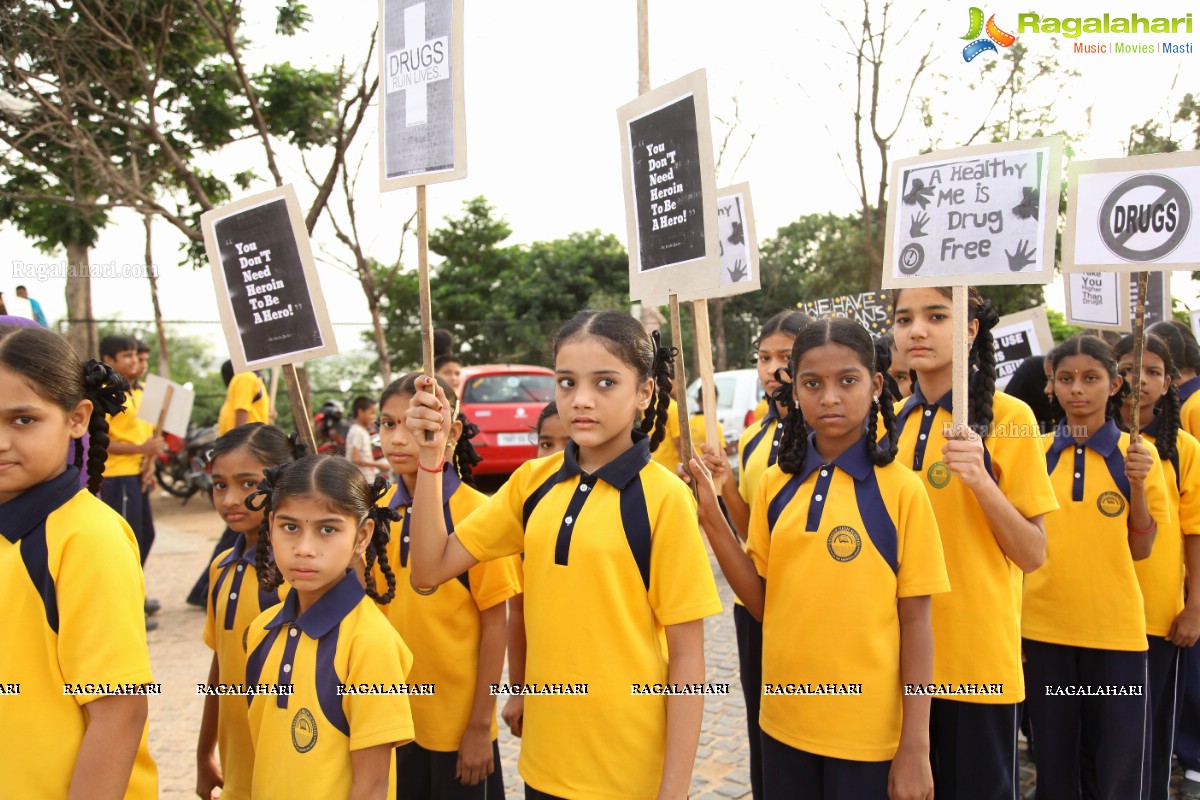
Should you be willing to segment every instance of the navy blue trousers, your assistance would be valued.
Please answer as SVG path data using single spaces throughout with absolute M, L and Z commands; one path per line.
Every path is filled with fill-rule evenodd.
M 867 762 L 847 760 L 817 755 L 789 746 L 763 732 L 762 739 L 763 773 L 764 792 L 766 800 L 793 800 L 797 798 L 816 800 L 886 800 L 888 795 L 888 777 L 892 761 Z
M 132 529 L 139 548 L 141 564 L 144 566 L 155 537 L 155 531 L 149 501 L 149 493 L 141 490 L 139 476 L 106 477 L 101 484 L 99 495 L 103 501 L 118 512 Z
M 741 605 L 735 604 L 733 609 L 741 682 L 745 702 L 750 764 L 749 768 L 752 796 L 753 800 L 763 800 L 762 756 L 761 751 L 761 732 L 759 720 L 762 692 L 762 623 L 757 620 Z
M 931 701 L 930 722 L 930 756 L 936 796 L 939 800 L 1015 800 L 1018 791 L 1017 756 L 1017 734 L 1020 716 L 1018 704 L 982 704 L 935 698 Z
M 1036 744 L 1037 800 L 1070 800 L 1081 796 L 1098 800 L 1143 800 L 1148 792 L 1149 772 L 1146 759 L 1149 722 L 1148 660 L 1146 652 L 1103 650 L 1046 643 L 1023 638 L 1027 692 L 1026 704 Z M 1081 692 L 1111 691 L 1109 687 L 1125 687 L 1126 694 L 1090 695 Z
M 494 772 L 483 781 L 473 786 L 466 786 L 455 777 L 458 755 L 457 751 L 445 752 L 427 750 L 413 741 L 396 749 L 397 800 L 504 800 L 505 796 L 501 759 L 497 740 L 492 740 Z

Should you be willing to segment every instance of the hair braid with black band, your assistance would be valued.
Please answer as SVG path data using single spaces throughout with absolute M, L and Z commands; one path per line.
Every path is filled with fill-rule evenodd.
M 373 565 L 377 562 L 381 572 L 385 579 L 387 590 L 382 595 L 375 589 L 375 581 L 370 579 L 365 581 L 365 591 L 368 596 L 382 604 L 390 603 L 395 596 L 396 579 L 387 554 L 387 545 L 390 538 L 391 524 L 399 521 L 400 516 L 397 510 L 381 504 L 391 485 L 384 476 L 378 476 L 371 487 L 372 505 L 367 514 L 375 523 L 371 541 L 364 553 L 366 574 L 370 575 Z
M 107 364 L 90 359 L 83 366 L 84 396 L 93 402 L 93 411 L 88 426 L 89 439 L 87 461 L 88 490 L 97 495 L 102 483 L 109 442 L 107 417 L 121 413 L 124 409 L 129 388 L 127 382 Z M 75 462 L 78 467 L 82 461 L 82 442 L 76 442 Z
M 897 420 L 893 393 L 889 382 L 884 379 L 878 399 L 874 399 L 868 415 L 867 435 L 865 441 L 869 457 L 876 466 L 885 466 L 893 462 L 898 452 Z M 883 416 L 884 430 L 882 437 L 877 434 L 879 416 Z M 888 371 L 877 361 L 876 372 L 886 377 Z
M 671 391 L 674 379 L 674 359 L 678 353 L 677 348 L 662 345 L 660 332 L 656 330 L 651 335 L 654 352 L 651 375 L 655 384 L 655 391 L 642 421 L 641 430 L 650 437 L 650 450 L 654 452 L 666 436 Z
M 977 320 L 979 324 L 978 332 L 971 346 L 969 363 L 975 367 L 970 374 L 968 385 L 968 425 L 985 439 L 989 436 L 994 415 L 993 405 L 996 386 L 996 366 L 994 341 L 991 331 L 999 321 L 999 314 L 989 299 L 983 298 L 973 286 L 969 288 L 969 318 Z
M 255 565 L 261 589 L 267 592 L 275 592 L 283 582 L 283 576 L 276 567 L 271 555 L 270 538 L 270 522 L 273 509 L 273 497 L 275 485 L 286 465 L 266 467 L 263 471 L 264 478 L 257 483 L 257 490 L 245 498 L 244 504 L 250 511 L 263 511 L 262 521 L 255 552 Z
M 1161 460 L 1171 462 L 1175 467 L 1177 481 L 1179 480 L 1178 447 L 1178 434 L 1181 424 L 1181 403 L 1177 385 L 1178 371 L 1171 345 L 1165 338 L 1147 331 L 1144 338 L 1144 349 L 1159 357 L 1164 364 L 1164 376 L 1171 381 L 1166 392 L 1155 404 L 1158 410 L 1158 433 L 1155 439 L 1156 448 Z M 1134 340 L 1132 335 L 1126 335 L 1118 343 L 1114 349 L 1118 361 L 1132 352 Z M 1143 359 L 1143 369 L 1147 368 Z

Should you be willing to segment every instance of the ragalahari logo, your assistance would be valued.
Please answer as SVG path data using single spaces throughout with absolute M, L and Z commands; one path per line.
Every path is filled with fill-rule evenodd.
M 971 7 L 969 11 L 970 25 L 968 32 L 962 39 L 971 41 L 963 48 L 963 57 L 965 62 L 969 62 L 985 51 L 998 52 L 997 46 L 1006 48 L 1011 46 L 1016 40 L 1015 36 L 1002 30 L 995 24 L 995 14 L 988 18 L 985 27 L 983 10 L 977 7 Z M 981 33 L 986 33 L 986 37 L 981 37 Z

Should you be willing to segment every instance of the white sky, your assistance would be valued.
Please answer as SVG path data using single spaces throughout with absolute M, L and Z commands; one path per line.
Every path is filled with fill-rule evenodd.
M 463 200 L 483 194 L 514 228 L 510 243 L 549 239 L 596 227 L 626 240 L 616 109 L 636 96 L 636 1 L 615 0 L 586 4 L 547 0 L 502 3 L 466 0 L 466 60 L 469 177 L 461 182 L 433 185 L 428 190 L 431 228 L 460 210 Z M 656 86 L 698 68 L 707 68 L 713 114 L 729 118 L 735 93 L 740 99 L 741 127 L 732 147 L 739 155 L 752 132 L 756 139 L 736 176 L 728 164 L 718 183 L 751 182 L 760 240 L 806 213 L 854 210 L 858 200 L 837 156 L 853 164 L 850 98 L 854 74 L 842 50 L 847 39 L 819 6 L 771 0 L 735 4 L 713 0 L 651 0 L 651 82 Z M 1057 53 L 1061 64 L 1081 73 L 1059 96 L 1045 97 L 1068 129 L 1087 135 L 1076 147 L 1077 158 L 1120 157 L 1131 124 L 1153 119 L 1168 123 L 1185 91 L 1200 92 L 1200 55 L 1074 55 L 1069 40 L 1025 33 L 1019 37 L 1034 55 Z M 895 84 L 885 94 L 885 118 L 894 120 L 901 87 L 930 41 L 944 80 L 924 78 L 917 93 L 937 95 L 938 109 L 964 121 L 940 130 L 944 146 L 956 146 L 969 119 L 977 121 L 994 96 L 968 87 L 988 53 L 967 65 L 960 56 L 970 2 L 944 3 L 917 19 L 922 3 L 897 0 L 892 15 L 897 34 L 908 30 L 903 44 L 894 34 L 884 72 Z M 343 55 L 351 66 L 362 60 L 377 10 L 370 0 L 310 0 L 311 33 L 287 40 L 273 35 L 273 2 L 250 2 L 250 38 L 259 44 L 246 57 L 252 64 L 289 59 L 296 66 L 329 66 Z M 357 200 L 369 253 L 385 263 L 395 258 L 400 224 L 414 209 L 414 190 L 378 194 L 376 114 L 371 110 L 358 146 L 368 148 Z M 155 245 L 164 315 L 171 320 L 217 320 L 210 274 L 178 266 L 180 237 L 167 223 L 157 222 Z M 0 228 L 0 292 L 25 282 L 51 319 L 65 316 L 64 280 L 15 280 L 12 263 L 62 261 L 64 255 L 44 256 L 10 226 Z M 151 319 L 148 283 L 143 279 L 93 281 L 95 316 Z M 91 254 L 92 262 L 142 262 L 141 218 L 118 212 Z M 368 323 L 365 301 L 355 278 L 321 263 L 322 286 L 334 322 Z M 1118 4 L 1047 0 L 1029 7 L 1044 15 L 1070 16 L 1131 13 Z M 267 176 L 260 149 L 250 144 L 220 154 L 219 169 L 224 175 L 249 166 Z M 913 113 L 893 143 L 892 159 L 912 155 L 928 142 Z M 1183 0 L 1160 0 L 1137 8 L 1145 16 L 1182 16 L 1197 7 Z M 306 206 L 311 194 L 297 161 L 284 155 L 280 164 Z M 1173 294 L 1197 309 L 1197 288 L 1184 272 L 1174 276 Z M 825 6 L 834 17 L 860 18 L 862 5 L 850 0 L 829 0 Z M 336 250 L 329 222 L 323 220 L 314 236 L 314 251 Z M 362 349 L 357 327 L 340 327 L 337 335 L 343 350 Z M 1195 14 L 1194 34 L 1169 37 L 1200 50 L 1200 14 Z M 1167 37 L 1110 35 L 1080 39 L 1154 42 Z M 1016 33 L 1016 9 L 998 13 L 999 27 Z M 1061 308 L 1061 291 L 1056 284 L 1046 291 L 1051 306 Z M 415 241 L 408 241 L 404 263 L 415 268 Z M 219 327 L 196 325 L 191 332 L 218 336 Z

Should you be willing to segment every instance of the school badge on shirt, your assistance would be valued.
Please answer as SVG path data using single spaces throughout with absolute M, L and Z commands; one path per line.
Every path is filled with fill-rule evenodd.
M 317 729 L 315 720 L 309 709 L 301 708 L 293 719 L 291 727 L 291 737 L 296 751 L 303 754 L 308 752 L 314 747 L 317 740 Z
M 1125 511 L 1126 503 L 1124 497 L 1119 493 L 1111 491 L 1107 491 L 1100 494 L 1097 500 L 1097 506 L 1099 511 L 1103 514 L 1109 517 L 1116 517 L 1121 515 Z
M 827 540 L 827 549 L 831 556 L 839 562 L 848 562 L 854 559 L 861 550 L 861 538 L 857 531 L 848 526 L 838 526 L 830 534 Z
M 951 473 L 947 465 L 941 461 L 937 461 L 928 468 L 927 473 L 927 477 L 931 486 L 938 489 L 944 488 L 949 482 L 951 477 Z

